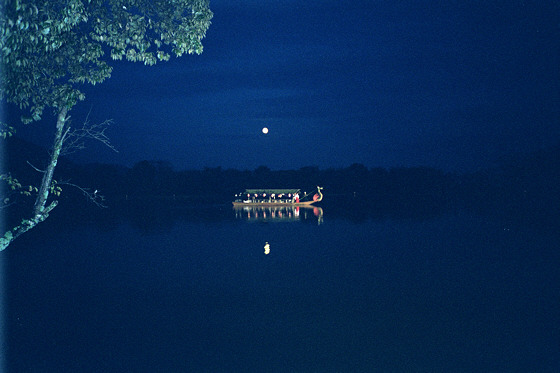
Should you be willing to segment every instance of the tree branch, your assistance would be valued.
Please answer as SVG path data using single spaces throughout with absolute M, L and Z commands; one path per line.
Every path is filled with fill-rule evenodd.
M 111 144 L 109 139 L 105 132 L 109 126 L 113 123 L 113 120 L 106 120 L 97 124 L 90 124 L 89 119 L 89 112 L 85 121 L 81 128 L 75 129 L 68 128 L 63 136 L 63 146 L 61 155 L 67 155 L 83 149 L 85 148 L 85 140 L 92 139 L 100 142 L 117 153 L 119 151 Z
M 82 192 L 85 197 L 97 206 L 101 208 L 108 208 L 108 206 L 104 204 L 105 198 L 104 196 L 98 193 L 98 189 L 92 192 L 90 188 L 85 188 L 81 187 L 78 185 L 65 181 L 63 182 L 59 182 L 58 185 L 67 185 L 76 188 Z
M 41 173 L 45 173 L 46 172 L 45 170 L 41 170 L 36 167 L 28 161 L 26 161 L 28 165 L 32 167 L 35 170 Z
M 4 236 L 0 238 L 0 251 L 2 251 L 8 247 L 10 243 L 22 234 L 28 231 L 33 228 L 38 224 L 46 219 L 51 211 L 57 206 L 58 202 L 57 200 L 53 200 L 41 213 L 35 215 L 34 217 L 28 220 L 23 220 L 21 224 L 15 227 L 11 230 L 6 232 Z

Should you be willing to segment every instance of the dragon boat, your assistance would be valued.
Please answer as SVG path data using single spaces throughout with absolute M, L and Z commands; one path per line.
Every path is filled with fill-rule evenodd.
M 323 199 L 323 195 L 321 191 L 324 188 L 317 186 L 317 193 L 302 193 L 300 189 L 247 189 L 243 192 L 235 195 L 236 199 L 232 202 L 234 207 L 249 206 L 309 206 L 319 202 Z

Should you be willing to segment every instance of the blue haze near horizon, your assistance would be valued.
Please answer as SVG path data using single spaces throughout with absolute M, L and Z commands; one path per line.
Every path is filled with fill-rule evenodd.
M 196 372 L 241 371 L 361 372 L 366 371 L 555 371 L 560 367 L 559 334 L 559 239 L 557 230 L 462 212 L 406 219 L 350 219 L 325 211 L 322 225 L 313 219 L 284 222 L 235 220 L 232 208 L 214 208 L 219 209 L 217 220 L 193 219 L 138 224 L 135 219 L 147 220 L 141 216 L 97 224 L 61 223 L 52 217 L 14 242 L 2 255 L 7 271 L 5 305 L 8 347 L 6 360 L 9 371 L 147 371 L 191 371 Z M 264 243 L 270 243 L 270 255 L 264 255 Z
M 85 88 L 87 98 L 72 114 L 74 125 L 79 125 L 89 112 L 92 123 L 114 118 L 114 125 L 107 131 L 119 154 L 95 144 L 73 156 L 81 162 L 108 162 L 130 166 L 143 159 L 169 161 L 178 169 L 199 169 L 206 167 L 253 169 L 263 165 L 273 169 L 297 169 L 303 166 L 346 167 L 357 162 L 369 167 L 428 166 L 456 172 L 491 167 L 508 155 L 528 153 L 560 143 L 560 48 L 560 4 L 551 0 L 535 2 L 523 1 L 426 2 L 408 1 L 260 1 L 236 2 L 213 0 L 210 5 L 215 14 L 200 56 L 188 56 L 152 67 L 122 62 L 116 63 L 112 78 L 100 85 Z M 46 114 L 44 122 L 18 130 L 26 138 L 43 143 L 51 134 L 53 118 Z M 265 126 L 271 130 L 266 136 L 260 132 Z

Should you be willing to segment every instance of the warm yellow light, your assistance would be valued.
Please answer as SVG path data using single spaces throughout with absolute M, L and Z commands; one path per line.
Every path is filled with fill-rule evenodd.
M 268 242 L 267 241 L 264 247 L 264 251 L 265 255 L 268 255 L 270 252 L 270 246 Z
M 267 134 L 269 130 L 267 129 L 269 128 L 265 127 L 262 129 L 263 134 Z

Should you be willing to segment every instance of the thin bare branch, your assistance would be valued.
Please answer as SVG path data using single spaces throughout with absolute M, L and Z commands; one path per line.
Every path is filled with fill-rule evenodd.
M 113 120 L 106 120 L 97 124 L 91 124 L 89 121 L 89 112 L 81 128 L 74 129 L 68 128 L 64 134 L 63 139 L 63 143 L 64 145 L 61 152 L 61 155 L 67 155 L 75 152 L 84 149 L 86 140 L 97 140 L 112 150 L 118 153 L 118 151 L 110 142 L 109 138 L 105 132 L 109 126 L 113 123 Z
M 103 195 L 99 194 L 98 190 L 94 190 L 93 193 L 90 188 L 84 188 L 78 185 L 71 183 L 67 181 L 62 181 L 64 182 L 60 182 L 56 185 L 66 185 L 71 186 L 80 190 L 85 197 L 91 202 L 95 204 L 97 206 L 101 208 L 108 208 L 108 206 L 104 204 L 105 198 Z
M 36 167 L 28 161 L 26 161 L 28 165 L 32 167 L 35 170 L 41 173 L 45 173 L 46 172 L 45 170 L 41 170 Z
M 9 198 L 5 198 L 3 202 L 4 203 L 0 205 L 0 210 L 2 210 L 16 204 L 16 202 L 10 202 L 5 200 L 9 200 Z

